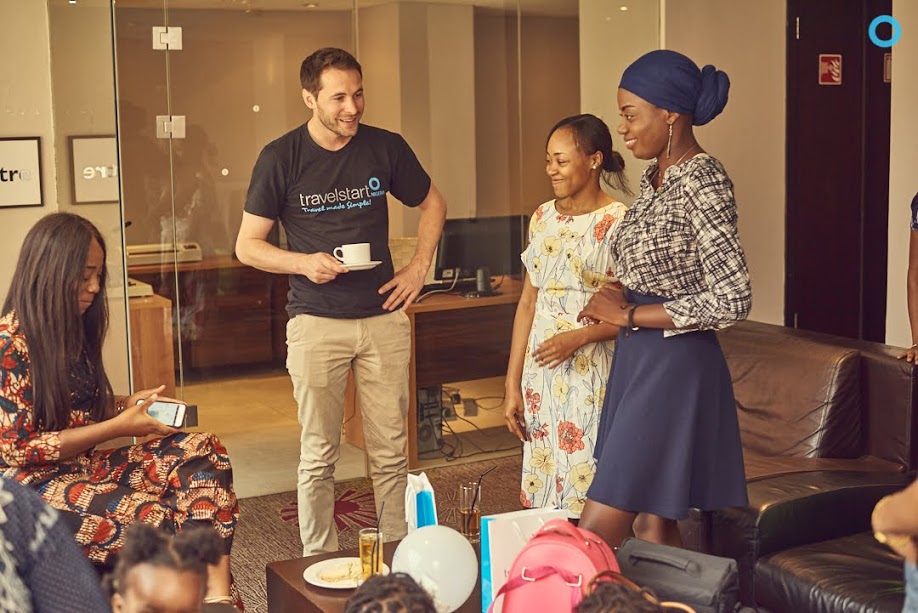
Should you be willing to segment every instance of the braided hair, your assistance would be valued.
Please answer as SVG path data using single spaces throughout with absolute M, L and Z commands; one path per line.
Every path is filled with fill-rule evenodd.
M 388 575 L 375 575 L 362 584 L 346 603 L 345 613 L 437 613 L 432 597 L 407 573 L 392 573 Z
M 208 565 L 216 564 L 224 553 L 222 540 L 214 530 L 203 526 L 186 528 L 174 536 L 153 526 L 139 522 L 130 525 L 125 532 L 125 545 L 119 553 L 112 573 L 105 578 L 103 585 L 109 597 L 117 593 L 123 593 L 128 583 L 127 578 L 131 571 L 138 566 L 145 564 L 174 570 L 178 572 L 190 572 L 202 578 L 202 585 L 206 586 Z
M 603 581 L 596 584 L 591 593 L 580 602 L 576 609 L 576 613 L 662 613 L 666 610 L 658 604 L 647 599 L 644 591 L 639 592 L 630 587 L 617 582 Z

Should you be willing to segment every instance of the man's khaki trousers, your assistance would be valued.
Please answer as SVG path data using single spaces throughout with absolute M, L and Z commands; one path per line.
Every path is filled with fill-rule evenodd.
M 380 526 L 386 541 L 401 539 L 406 534 L 405 497 L 407 466 L 405 420 L 408 407 L 408 368 L 410 356 L 410 324 L 406 313 L 399 311 L 362 319 L 339 319 L 302 315 L 292 318 L 287 325 L 287 368 L 292 380 L 302 430 L 297 492 L 299 524 L 304 556 L 338 550 L 338 537 L 334 522 L 334 469 L 340 456 L 339 447 L 344 416 L 344 401 L 348 372 L 353 368 L 362 415 L 365 441 L 378 514 L 381 504 L 386 501 Z

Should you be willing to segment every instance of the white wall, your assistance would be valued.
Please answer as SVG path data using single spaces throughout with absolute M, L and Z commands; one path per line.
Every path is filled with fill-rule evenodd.
M 54 129 L 53 123 L 48 20 L 48 10 L 45 2 L 23 2 L 19 0 L 0 0 L 0 57 L 7 58 L 0 73 L 0 136 L 39 136 L 41 140 L 42 185 L 44 206 L 24 208 L 0 208 L 0 225 L 5 233 L 0 245 L 0 296 L 5 299 L 22 241 L 29 228 L 41 217 L 57 210 L 57 194 L 55 172 Z
M 750 319 L 783 325 L 785 269 L 785 107 L 786 101 L 785 2 L 753 0 L 665 0 L 665 47 L 686 54 L 700 66 L 712 64 L 726 72 L 731 79 L 730 98 L 724 112 L 707 126 L 695 129 L 699 142 L 708 152 L 722 161 L 735 185 L 741 239 L 745 249 L 753 285 L 753 306 Z
M 619 120 L 615 97 L 621 73 L 636 57 L 661 46 L 684 53 L 701 66 L 710 63 L 727 72 L 731 80 L 730 100 L 723 114 L 708 125 L 695 130 L 702 147 L 722 161 L 734 181 L 740 220 L 740 233 L 751 272 L 753 287 L 752 320 L 783 324 L 784 299 L 785 145 L 785 2 L 749 0 L 634 0 L 627 3 L 629 11 L 620 11 L 620 4 L 599 0 L 580 0 L 581 65 L 581 109 L 604 119 L 613 131 L 615 148 L 624 153 L 627 177 L 635 189 L 646 163 L 637 161 L 627 152 L 615 130 Z
M 107 373 L 118 391 L 128 390 L 127 322 L 123 296 L 120 215 L 117 204 L 71 206 L 69 187 L 69 153 L 66 146 L 68 136 L 82 134 L 114 134 L 114 93 L 109 12 L 104 3 L 98 0 L 75 6 L 66 3 L 49 8 L 45 1 L 0 0 L 0 57 L 17 59 L 5 62 L 0 77 L 0 136 L 37 136 L 41 138 L 43 207 L 0 209 L 0 225 L 4 230 L 4 239 L 0 244 L 0 303 L 5 298 L 25 234 L 41 217 L 59 210 L 68 210 L 91 219 L 104 234 L 109 247 L 110 330 L 103 353 Z M 55 98 L 66 102 L 55 106 Z
M 581 112 L 594 114 L 604 120 L 612 131 L 614 148 L 622 154 L 625 160 L 626 175 L 632 190 L 636 190 L 643 172 L 649 162 L 637 160 L 625 148 L 621 138 L 615 131 L 620 119 L 616 98 L 616 94 L 621 75 L 626 67 L 635 59 L 660 46 L 660 0 L 637 0 L 628 2 L 629 11 L 619 11 L 620 3 L 613 3 L 606 0 L 580 0 L 579 8 L 580 30 L 580 74 Z M 630 204 L 634 198 L 623 194 L 614 194 L 620 200 Z
M 893 78 L 891 86 L 890 182 L 889 191 L 887 297 L 886 343 L 906 347 L 912 344 L 907 312 L 906 279 L 909 238 L 909 205 L 918 190 L 916 167 L 918 163 L 918 117 L 914 111 L 918 106 L 918 82 L 914 77 L 918 72 L 918 3 L 913 0 L 893 0 L 893 15 L 900 23 L 904 35 L 893 49 Z
M 446 199 L 450 217 L 470 217 L 475 215 L 476 191 L 474 77 L 474 15 L 472 6 L 402 2 L 398 2 L 359 9 L 359 60 L 363 67 L 367 104 L 363 122 L 401 133 Z M 419 216 L 417 209 L 409 209 L 390 196 L 390 237 L 416 236 Z
M 73 182 L 69 141 L 70 136 L 116 135 L 114 63 L 112 44 L 111 5 L 105 0 L 91 0 L 77 4 L 55 3 L 50 6 L 48 19 L 58 205 L 58 209 L 85 217 L 97 226 L 106 241 L 109 308 L 110 315 L 109 330 L 103 349 L 103 360 L 107 374 L 115 390 L 126 391 L 131 387 L 128 360 L 128 317 L 125 299 L 122 239 L 123 228 L 120 202 L 74 205 L 72 193 Z

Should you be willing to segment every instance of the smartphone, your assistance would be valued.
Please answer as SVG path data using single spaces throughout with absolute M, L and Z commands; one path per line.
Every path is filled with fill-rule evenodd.
M 166 425 L 175 428 L 179 428 L 184 425 L 186 408 L 186 404 L 175 402 L 162 401 L 156 400 L 146 409 L 149 415 Z

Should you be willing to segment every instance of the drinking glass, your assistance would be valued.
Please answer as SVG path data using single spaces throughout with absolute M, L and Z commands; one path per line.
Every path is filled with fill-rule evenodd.
M 383 562 L 383 534 L 374 527 L 360 529 L 358 536 L 358 543 L 359 555 L 361 566 L 361 574 L 357 584 L 361 584 L 374 575 L 381 574 Z
M 480 539 L 480 511 L 481 493 L 480 484 L 477 482 L 460 483 L 459 500 L 460 532 L 472 543 L 477 543 Z

